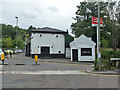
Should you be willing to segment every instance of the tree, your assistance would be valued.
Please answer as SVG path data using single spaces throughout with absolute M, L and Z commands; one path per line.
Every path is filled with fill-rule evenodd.
M 93 17 L 97 17 L 98 15 L 98 7 L 96 2 L 80 2 L 80 5 L 76 7 L 79 9 L 76 11 L 76 17 L 73 19 L 77 21 L 74 24 L 73 22 L 71 26 L 72 30 L 72 33 L 76 35 L 74 36 L 77 37 L 81 35 L 82 34 L 84 34 L 89 37 L 92 37 L 93 41 L 97 42 L 95 41 L 97 41 L 96 38 L 97 38 L 96 35 L 97 37 L 96 32 L 96 27 L 92 27 L 91 22 L 92 22 L 91 19 Z M 118 38 L 114 38 L 119 36 L 116 35 L 119 35 L 120 37 L 120 34 L 118 34 L 119 32 L 118 33 L 118 28 L 116 20 L 113 23 L 113 20 L 111 18 L 111 10 L 112 12 L 114 8 L 113 8 L 116 4 L 116 2 L 109 3 L 107 2 L 101 2 L 100 5 L 100 17 L 102 17 L 104 22 L 101 32 L 101 38 L 102 36 L 101 40 L 103 45 L 104 41 L 108 41 L 107 42 L 109 46 L 107 47 L 111 47 L 112 46 L 111 41 L 112 41 L 116 42 L 115 41 L 117 42 L 113 44 L 116 44 L 113 46 L 117 46 L 117 45 L 120 41 L 119 42 Z M 114 29 L 114 32 L 113 31 Z M 114 34 L 114 37 L 113 35 Z M 112 40 L 113 39 L 115 40 Z
M 25 48 L 25 44 L 21 36 L 17 36 L 17 37 L 14 42 L 16 42 L 18 48 L 20 49 L 24 49 Z
M 109 45 L 109 41 L 105 39 L 102 37 L 101 42 L 101 46 L 105 48 L 107 48 L 111 45 Z
M 120 8 L 119 4 L 117 5 L 116 6 L 117 2 L 112 2 L 114 3 L 109 3 L 109 4 L 108 10 L 109 9 L 110 20 L 112 20 L 111 25 L 108 26 L 113 26 L 111 28 L 111 32 L 112 36 L 111 37 L 113 38 L 111 38 L 113 50 L 117 50 L 118 44 L 120 42 L 119 39 L 119 34 L 120 36 L 119 31 L 120 27 L 119 26 L 119 18 L 116 12 L 117 12 L 118 8 L 119 10 Z
M 25 42 L 28 35 L 27 34 L 26 30 L 18 27 L 14 27 L 11 25 L 0 24 L 0 25 L 2 28 L 2 38 L 3 36 L 2 43 L 2 47 L 5 48 L 15 48 L 16 46 L 16 41 L 18 44 L 19 48 L 23 48 L 25 45 L 22 43 Z M 11 39 L 10 43 L 12 40 L 12 46 L 10 45 L 11 46 L 6 45 L 7 41 L 6 43 L 6 39 L 10 39 L 11 37 Z M 17 37 L 16 34 L 16 29 L 17 31 Z
M 76 22 L 74 24 L 73 22 L 71 26 L 72 28 L 72 33 L 76 35 L 74 36 L 77 37 L 81 35 L 81 34 L 85 34 L 86 36 L 91 37 L 94 39 L 92 40 L 96 42 L 96 28 L 95 28 L 91 26 L 92 19 L 91 18 L 93 17 L 97 17 L 98 13 L 97 3 L 95 2 L 90 2 L 92 3 L 88 2 L 80 2 L 80 5 L 76 7 L 78 8 L 78 9 L 76 13 L 76 19 L 75 17 Z M 102 8 L 101 12 L 101 16 L 107 15 L 109 13 L 106 12 L 106 8 L 105 8 L 107 5 L 107 3 L 103 4 L 105 3 L 101 3 L 101 10 Z
M 31 25 L 30 25 L 28 29 L 27 30 L 26 29 L 27 33 L 31 33 L 29 32 L 33 29 L 37 29 Z
M 6 38 L 3 38 L 2 40 L 2 44 L 5 48 L 9 48 L 8 49 L 12 47 L 13 43 L 12 38 L 10 37 Z

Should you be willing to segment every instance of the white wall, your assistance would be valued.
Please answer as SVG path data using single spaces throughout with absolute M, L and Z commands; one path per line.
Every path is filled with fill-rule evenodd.
M 70 48 L 66 48 L 66 58 L 71 58 L 71 49 Z
M 82 47 L 77 47 L 76 45 L 75 47 L 71 47 L 71 61 L 74 61 L 72 60 L 72 51 L 73 49 L 78 49 L 78 61 L 94 61 L 95 60 L 95 46 L 82 46 Z M 92 48 L 92 56 L 81 56 L 81 48 Z M 77 47 L 77 48 L 76 47 Z
M 42 46 L 46 46 L 50 47 L 50 54 L 59 54 L 59 51 L 61 51 L 61 54 L 65 54 L 65 36 L 62 34 L 57 34 L 43 33 L 37 33 L 33 34 L 32 32 L 31 37 L 33 37 L 31 40 L 31 54 L 41 54 L 41 48 Z M 58 37 L 55 36 L 58 35 Z M 39 36 L 42 35 L 41 37 Z M 38 47 L 39 45 L 39 49 Z M 53 45 L 53 49 L 52 47 Z

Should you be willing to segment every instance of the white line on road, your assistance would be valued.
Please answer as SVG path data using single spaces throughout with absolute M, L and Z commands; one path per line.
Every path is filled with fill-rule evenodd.
M 78 70 L 68 70 L 64 71 L 4 71 L 0 72 L 1 75 L 1 73 L 8 74 L 29 74 L 34 75 L 32 74 L 41 75 L 69 75 L 67 74 L 72 75 L 81 75 L 86 74 L 88 73 L 84 73 Z
M 2 70 L 3 65 L 0 65 L 0 70 Z

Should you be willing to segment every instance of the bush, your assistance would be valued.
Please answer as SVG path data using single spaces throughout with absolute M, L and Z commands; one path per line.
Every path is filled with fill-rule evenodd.
M 99 70 L 99 67 L 98 60 L 97 58 L 94 62 L 94 70 L 97 71 Z
M 101 59 L 101 64 L 102 62 L 101 69 L 102 70 L 109 70 L 110 69 L 110 65 L 111 63 L 110 59 Z
M 105 50 L 101 52 L 101 57 L 102 55 L 101 60 L 101 70 L 109 70 L 111 65 L 110 57 L 111 58 L 120 58 L 120 50 L 113 51 L 109 50 Z M 94 62 L 94 70 L 99 70 L 99 66 L 97 58 Z
M 112 50 L 105 50 L 101 52 L 101 56 L 103 56 L 100 58 L 105 59 L 109 59 L 113 57 L 116 58 L 114 57 L 119 58 L 120 58 L 120 50 L 110 51 Z
M 112 54 L 113 54 L 113 51 L 109 50 L 105 50 L 101 52 L 101 56 L 103 57 L 100 58 L 105 59 L 110 59 Z
M 113 52 L 111 56 L 111 57 L 120 58 L 120 50 L 114 50 L 116 51 L 111 51 Z

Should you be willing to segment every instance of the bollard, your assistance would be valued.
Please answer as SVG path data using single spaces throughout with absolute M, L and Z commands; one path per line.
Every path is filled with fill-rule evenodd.
M 38 60 L 38 55 L 35 55 L 35 59 L 36 65 Z
M 1 54 L 2 65 L 3 63 L 4 65 L 4 61 L 5 59 L 4 54 Z

